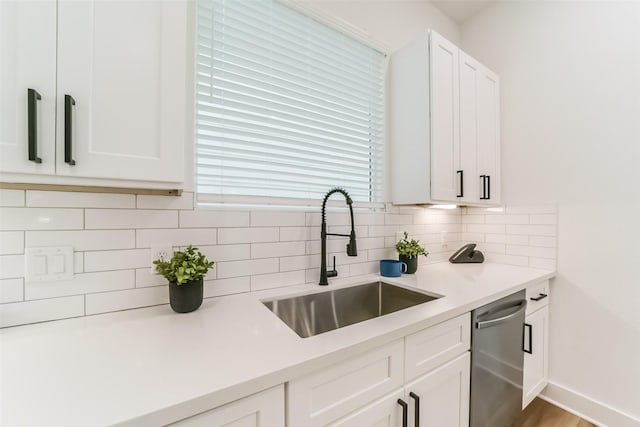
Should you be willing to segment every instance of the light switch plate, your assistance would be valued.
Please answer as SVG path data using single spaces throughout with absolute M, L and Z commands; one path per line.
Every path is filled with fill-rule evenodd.
M 28 282 L 45 282 L 52 281 L 71 280 L 74 275 L 74 258 L 73 247 L 51 247 L 25 248 L 25 280 Z

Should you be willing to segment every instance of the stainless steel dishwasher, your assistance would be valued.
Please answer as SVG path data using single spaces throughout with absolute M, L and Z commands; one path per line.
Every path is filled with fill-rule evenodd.
M 522 405 L 523 361 L 523 335 L 526 305 L 525 291 L 523 290 L 472 311 L 471 393 L 470 408 L 470 427 L 509 427 L 520 416 Z

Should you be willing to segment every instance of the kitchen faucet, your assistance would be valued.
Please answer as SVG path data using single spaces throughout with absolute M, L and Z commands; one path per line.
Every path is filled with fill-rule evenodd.
M 328 285 L 327 277 L 335 277 L 339 274 L 335 268 L 335 256 L 334 261 L 333 269 L 327 272 L 326 261 L 326 241 L 328 235 L 335 236 L 349 237 L 349 242 L 346 247 L 347 256 L 357 256 L 357 249 L 355 237 L 353 212 L 352 205 L 352 200 L 349 195 L 344 189 L 338 188 L 332 188 L 325 196 L 322 205 L 322 210 L 321 215 L 322 219 L 321 228 L 321 264 L 319 285 Z M 345 198 L 350 211 L 351 231 L 349 235 L 345 234 L 327 233 L 326 230 L 326 212 L 325 214 L 326 203 L 329 197 L 336 192 L 342 194 Z

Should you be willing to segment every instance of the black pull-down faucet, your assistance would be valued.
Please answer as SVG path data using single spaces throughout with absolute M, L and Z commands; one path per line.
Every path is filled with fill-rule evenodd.
M 336 236 L 349 237 L 349 242 L 346 247 L 347 256 L 357 256 L 357 250 L 354 227 L 354 220 L 352 204 L 352 200 L 349 195 L 344 189 L 338 188 L 332 188 L 325 196 L 322 205 L 322 210 L 321 215 L 322 219 L 321 228 L 321 264 L 319 285 L 328 285 L 328 277 L 336 277 L 338 274 L 335 268 L 335 257 L 334 260 L 334 267 L 332 271 L 327 271 L 326 262 L 326 241 L 328 235 Z M 350 211 L 351 231 L 349 235 L 345 234 L 327 233 L 326 230 L 326 212 L 325 214 L 326 203 L 329 197 L 336 192 L 342 194 L 345 198 Z

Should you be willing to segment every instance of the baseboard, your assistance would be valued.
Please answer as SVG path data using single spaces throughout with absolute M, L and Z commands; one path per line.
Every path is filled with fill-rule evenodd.
M 539 397 L 596 425 L 604 427 L 640 427 L 640 420 L 618 410 L 575 391 L 555 383 L 550 382 Z

